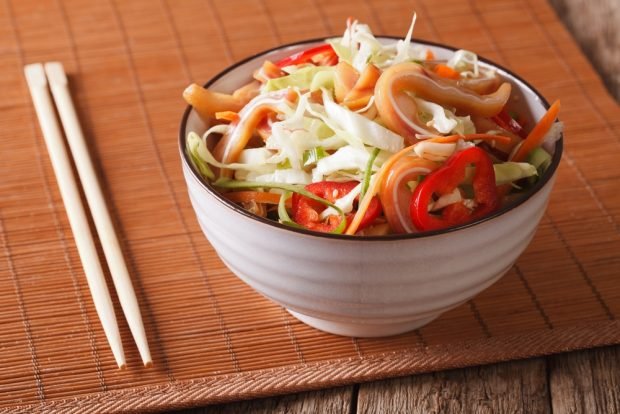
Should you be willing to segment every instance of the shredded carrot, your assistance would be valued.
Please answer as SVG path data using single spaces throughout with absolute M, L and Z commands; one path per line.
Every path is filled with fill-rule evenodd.
M 437 64 L 434 69 L 434 72 L 441 77 L 456 80 L 460 78 L 460 76 L 459 72 L 448 66 L 444 64 Z
M 433 52 L 429 49 L 427 49 L 425 59 L 428 60 L 434 60 L 435 58 L 435 56 Z
M 471 141 L 473 140 L 496 141 L 503 143 L 511 143 L 511 138 L 504 136 L 489 134 L 470 134 L 460 135 L 456 134 L 456 135 L 443 136 L 439 136 L 427 139 L 426 141 L 441 143 L 453 143 L 459 140 Z
M 239 120 L 239 116 L 237 112 L 231 111 L 221 111 L 215 113 L 215 118 L 218 120 L 223 120 L 227 121 L 232 122 Z
M 521 162 L 526 158 L 530 152 L 541 145 L 545 136 L 557 118 L 560 108 L 560 101 L 556 100 L 535 126 L 525 139 L 512 157 L 510 161 Z
M 236 192 L 223 193 L 224 196 L 231 201 L 238 203 L 245 203 L 253 201 L 257 203 L 272 204 L 277 205 L 279 202 L 281 196 L 279 194 L 267 192 L 255 191 L 234 191 Z M 290 204 L 290 199 L 286 201 Z

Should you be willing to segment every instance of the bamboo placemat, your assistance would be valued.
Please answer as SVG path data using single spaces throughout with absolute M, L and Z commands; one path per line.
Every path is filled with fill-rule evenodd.
M 620 109 L 603 88 L 602 83 L 546 2 L 535 0 L 414 0 L 331 1 L 327 0 L 206 0 L 160 1 L 17 0 L 0 2 L 0 151 L 0 252 L 0 410 L 15 412 L 49 411 L 84 412 L 160 410 L 297 391 L 427 371 L 487 363 L 620 342 L 620 330 L 615 316 L 620 312 L 620 191 Z M 561 98 L 566 129 L 565 153 L 549 208 L 530 247 L 505 277 L 481 295 L 416 332 L 385 339 L 352 339 L 325 334 L 301 324 L 280 308 L 262 298 L 228 272 L 201 233 L 188 201 L 177 148 L 177 129 L 184 106 L 180 91 L 192 81 L 201 83 L 236 60 L 284 42 L 340 34 L 349 14 L 370 24 L 376 33 L 403 36 L 414 8 L 419 15 L 416 37 L 470 49 L 519 73 L 551 100 Z M 143 368 L 125 322 L 120 323 L 130 367 L 118 371 L 95 313 L 63 207 L 22 74 L 24 63 L 61 59 L 69 73 L 75 99 L 123 245 L 141 306 L 154 360 L 154 368 Z

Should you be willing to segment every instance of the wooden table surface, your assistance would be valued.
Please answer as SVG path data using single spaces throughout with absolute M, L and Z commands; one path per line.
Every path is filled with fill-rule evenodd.
M 218 413 L 386 413 L 446 413 L 551 413 L 555 414 L 576 413 L 603 413 L 608 414 L 620 412 L 620 345 L 525 360 L 399 378 L 360 384 L 352 386 L 205 407 L 177 412 L 181 414 Z

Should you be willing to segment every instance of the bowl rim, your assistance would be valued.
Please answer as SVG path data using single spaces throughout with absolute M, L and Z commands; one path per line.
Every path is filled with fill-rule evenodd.
M 266 225 L 303 235 L 326 238 L 333 240 L 393 241 L 407 239 L 429 238 L 435 236 L 439 236 L 466 229 L 486 222 L 510 212 L 526 202 L 541 190 L 553 177 L 560 163 L 563 151 L 563 132 L 555 143 L 555 149 L 551 162 L 544 175 L 526 194 L 511 201 L 492 213 L 477 220 L 460 225 L 444 229 L 414 233 L 393 234 L 377 236 L 361 236 L 318 232 L 302 228 L 288 226 L 271 219 L 261 217 L 250 212 L 224 197 L 200 174 L 193 168 L 186 151 L 186 125 L 193 107 L 188 104 L 182 116 L 179 131 L 179 149 L 183 165 L 188 168 L 193 176 L 201 186 L 205 190 L 226 207 L 253 220 Z M 322 42 L 335 37 L 329 36 L 302 40 L 280 45 L 255 53 L 228 66 L 215 75 L 202 86 L 207 88 L 236 68 L 252 60 L 278 50 L 301 45 Z M 482 56 L 478 56 L 478 60 L 503 71 L 530 90 L 540 101 L 546 110 L 551 106 L 540 92 L 529 83 L 514 72 Z M 453 51 L 460 50 L 455 47 L 436 42 L 416 38 L 412 38 L 411 43 L 426 46 L 432 46 Z M 385 35 L 375 35 L 377 39 L 401 40 L 401 37 Z

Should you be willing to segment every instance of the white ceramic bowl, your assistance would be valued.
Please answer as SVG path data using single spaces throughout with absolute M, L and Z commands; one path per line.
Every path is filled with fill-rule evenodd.
M 526 196 L 479 221 L 448 230 L 409 235 L 395 235 L 380 237 L 357 237 L 314 233 L 290 228 L 253 215 L 223 198 L 191 166 L 185 152 L 185 139 L 187 131 L 204 132 L 207 127 L 189 106 L 182 119 L 179 142 L 183 170 L 191 201 L 202 230 L 222 260 L 232 272 L 258 292 L 284 307 L 300 320 L 320 330 L 347 336 L 372 337 L 398 334 L 421 327 L 447 311 L 468 300 L 492 284 L 508 271 L 531 240 L 546 207 L 562 152 L 562 139 L 552 148 L 553 160 L 546 174 Z M 274 61 L 322 41 L 315 40 L 286 46 L 256 55 L 228 68 L 206 84 L 214 90 L 230 92 L 250 80 L 252 71 L 266 59 Z M 487 61 L 483 61 L 485 65 L 496 67 L 500 75 L 512 82 L 514 92 L 527 111 L 520 110 L 529 120 L 529 126 L 546 111 L 548 104 L 531 86 L 510 72 Z M 454 49 L 434 44 L 423 43 L 431 48 L 438 58 L 447 57 Z

